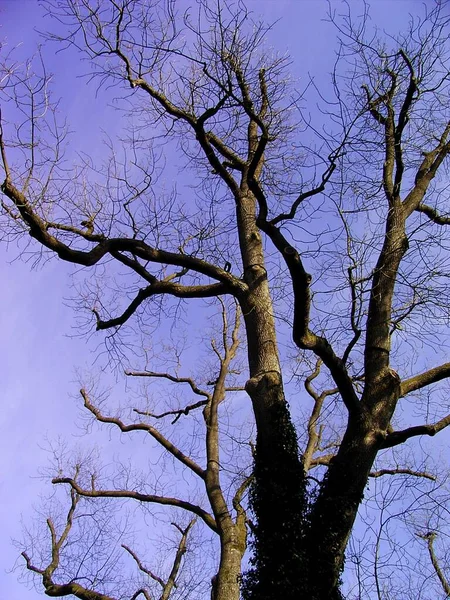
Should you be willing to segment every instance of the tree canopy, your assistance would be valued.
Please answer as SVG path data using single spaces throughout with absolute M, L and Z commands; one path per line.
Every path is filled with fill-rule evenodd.
M 45 0 L 49 22 L 45 45 L 83 58 L 88 85 L 98 86 L 97 102 L 113 101 L 120 124 L 105 132 L 103 149 L 71 148 L 71 130 L 51 92 L 54 77 L 46 69 L 45 49 L 24 64 L 7 53 L 2 63 L 0 133 L 3 240 L 21 242 L 38 260 L 57 259 L 75 266 L 76 297 L 73 301 L 83 332 L 101 331 L 111 365 L 124 371 L 129 385 L 121 402 L 85 379 L 79 394 L 90 419 L 118 431 L 152 440 L 143 447 L 152 463 L 145 475 L 121 463 L 103 470 L 87 452 L 83 457 L 56 451 L 52 483 L 66 494 L 66 503 L 47 516 L 41 536 L 30 536 L 22 555 L 25 567 L 49 596 L 72 595 L 85 600 L 186 597 L 210 593 L 212 600 L 329 599 L 400 596 L 391 566 L 400 569 L 423 557 L 425 570 L 444 594 L 449 586 L 433 542 L 441 537 L 445 475 L 437 475 L 421 443 L 450 425 L 450 409 L 447 400 L 449 317 L 447 228 L 450 218 L 446 203 L 450 141 L 448 14 L 439 2 L 423 8 L 400 33 L 382 34 L 372 27 L 368 5 L 360 16 L 351 5 L 330 3 L 329 17 L 336 33 L 336 60 L 329 81 L 311 75 L 305 83 L 290 79 L 291 59 L 270 49 L 266 39 L 272 28 L 257 20 L 244 5 L 201 0 L 191 7 L 175 0 Z M 109 550 L 114 508 L 135 505 L 171 524 L 170 545 L 153 548 L 161 572 L 149 566 L 140 537 L 118 516 L 117 548 Z M 401 597 L 430 598 L 436 593 L 413 568 Z M 407 556 L 406 530 L 418 551 Z M 405 526 L 397 536 L 392 522 Z

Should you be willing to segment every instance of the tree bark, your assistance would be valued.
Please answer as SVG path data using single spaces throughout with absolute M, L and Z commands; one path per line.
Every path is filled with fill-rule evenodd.
M 310 527 L 306 541 L 306 545 L 309 550 L 308 559 L 310 564 L 309 573 L 314 573 L 313 580 L 309 582 L 312 600 L 338 599 L 342 598 L 339 591 L 340 577 L 344 565 L 345 551 L 373 464 L 378 452 L 383 445 L 394 409 L 401 392 L 401 380 L 394 371 L 388 368 L 380 378 L 372 382 L 370 393 L 366 392 L 361 403 L 361 410 L 356 414 L 350 414 L 347 428 L 338 452 L 331 462 L 310 516 Z
M 211 600 L 239 600 L 240 596 L 241 572 L 242 559 L 246 549 L 246 533 L 245 526 L 242 528 L 231 522 L 221 536 L 221 546 L 220 561 L 217 575 L 213 578 L 211 594 Z
M 251 490 L 251 504 L 255 516 L 252 567 L 246 577 L 243 590 L 244 596 L 256 600 L 270 597 L 297 598 L 301 583 L 301 561 L 306 503 L 305 498 L 305 475 L 299 455 L 296 431 L 292 422 L 285 397 L 277 345 L 273 308 L 265 265 L 262 240 L 256 223 L 255 198 L 248 190 L 237 202 L 240 243 L 244 272 L 244 278 L 249 288 L 248 292 L 241 300 L 248 344 L 249 379 L 245 388 L 252 402 L 257 428 L 256 448 L 254 458 L 254 478 Z

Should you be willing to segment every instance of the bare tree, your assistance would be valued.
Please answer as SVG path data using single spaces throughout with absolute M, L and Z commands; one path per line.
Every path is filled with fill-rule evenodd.
M 164 315 L 176 322 L 181 306 L 228 296 L 239 305 L 244 324 L 240 333 L 238 320 L 217 355 L 221 367 L 211 394 L 188 377 L 150 370 L 143 375 L 189 386 L 199 401 L 165 412 L 175 418 L 205 405 L 206 468 L 178 448 L 156 426 L 104 414 L 82 390 L 85 406 L 99 420 L 125 431 L 145 431 L 188 470 L 203 481 L 213 515 L 191 502 L 126 494 L 139 500 L 169 504 L 190 510 L 221 537 L 221 563 L 212 591 L 215 598 L 238 598 L 237 574 L 245 547 L 245 516 L 240 503 L 244 482 L 235 494 L 233 520 L 219 484 L 218 411 L 226 390 L 225 379 L 241 333 L 247 342 L 246 390 L 252 406 L 257 431 L 250 503 L 254 515 L 251 567 L 244 580 L 245 598 L 341 599 L 340 582 L 346 549 L 370 475 L 421 473 L 408 465 L 373 469 L 377 456 L 417 437 L 433 436 L 450 424 L 448 402 L 432 403 L 426 391 L 450 376 L 449 362 L 429 364 L 414 352 L 422 343 L 442 347 L 448 343 L 447 251 L 444 171 L 450 149 L 448 19 L 439 3 L 420 20 L 412 19 L 407 34 L 378 40 L 364 20 L 354 21 L 350 14 L 334 18 L 339 34 L 338 62 L 332 79 L 336 97 L 328 103 L 326 128 L 317 128 L 286 80 L 286 59 L 268 58 L 262 46 L 267 27 L 253 21 L 244 6 L 200 1 L 198 13 L 176 14 L 176 3 L 169 2 L 163 11 L 160 2 L 66 0 L 46 3 L 49 13 L 59 24 L 51 40 L 76 49 L 92 64 L 92 76 L 103 86 L 114 86 L 131 119 L 122 156 L 115 151 L 101 169 L 86 157 L 75 176 L 69 179 L 60 161 L 65 135 L 52 110 L 45 70 L 35 73 L 6 64 L 2 94 L 6 100 L 0 137 L 4 177 L 2 187 L 6 235 L 29 235 L 38 247 L 72 264 L 121 276 L 127 272 L 126 289 L 88 282 L 82 301 L 92 311 L 97 329 L 113 332 L 108 339 L 120 350 L 120 334 L 134 321 L 142 335 L 154 330 Z M 303 359 L 297 372 L 314 404 L 304 431 L 296 431 L 287 400 L 277 333 L 288 322 L 296 353 Z M 191 167 L 194 196 L 189 203 L 176 195 L 164 197 L 154 159 L 175 143 Z M 70 486 L 78 496 L 121 496 L 118 490 L 81 489 L 72 477 L 54 480 Z M 418 422 L 404 406 L 421 409 Z M 305 450 L 299 451 L 298 432 Z M 272 292 L 282 288 L 282 298 Z

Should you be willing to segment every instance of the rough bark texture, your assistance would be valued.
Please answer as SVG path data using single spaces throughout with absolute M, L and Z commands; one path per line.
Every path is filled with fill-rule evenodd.
M 298 597 L 298 590 L 303 576 L 301 563 L 303 550 L 304 522 L 306 513 L 305 474 L 300 460 L 296 434 L 285 398 L 276 336 L 272 302 L 267 277 L 262 241 L 256 222 L 256 199 L 249 191 L 238 202 L 238 221 L 240 225 L 240 241 L 246 282 L 250 288 L 242 304 L 247 336 L 250 377 L 245 387 L 252 401 L 257 427 L 257 432 L 251 500 L 252 509 L 255 516 L 252 567 L 245 577 L 244 597 L 260 600 L 277 597 Z

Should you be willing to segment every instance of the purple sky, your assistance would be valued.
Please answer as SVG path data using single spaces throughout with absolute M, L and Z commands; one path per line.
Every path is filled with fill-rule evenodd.
M 45 468 L 49 456 L 44 450 L 46 438 L 53 439 L 63 436 L 75 444 L 81 442 L 74 422 L 79 412 L 73 397 L 77 391 L 75 367 L 88 368 L 94 360 L 95 340 L 88 342 L 72 336 L 76 333 L 73 312 L 62 300 L 70 294 L 67 265 L 52 261 L 34 270 L 32 258 L 29 263 L 17 258 L 19 252 L 15 246 L 0 245 L 0 279 L 3 283 L 0 299 L 0 367 L 3 410 L 0 414 L 0 501 L 0 587 L 3 598 L 10 600 L 35 600 L 39 594 L 17 583 L 16 574 L 5 571 L 12 568 L 19 553 L 11 544 L 10 538 L 21 538 L 21 517 L 26 524 L 33 518 L 33 505 L 39 502 L 40 495 L 49 493 L 48 484 L 37 477 L 39 468 Z M 268 21 L 283 18 L 271 34 L 273 45 L 281 52 L 288 50 L 294 57 L 294 67 L 317 74 L 319 82 L 332 69 L 331 26 L 321 22 L 326 10 L 326 0 L 250 0 L 248 4 L 255 12 L 264 14 Z M 84 82 L 72 77 L 81 65 L 67 63 L 67 55 L 56 56 L 49 51 L 46 55 L 49 70 L 55 73 L 56 96 L 66 92 L 62 106 L 67 113 L 72 129 L 90 131 L 91 137 L 79 136 L 85 142 L 80 149 L 101 152 L 101 148 L 95 146 L 100 126 L 111 130 L 113 123 L 112 111 L 104 108 Z M 32 27 L 42 27 L 39 4 L 34 0 L 0 0 L 0 42 L 6 40 L 9 49 L 21 42 L 20 55 L 27 56 L 35 50 L 38 39 Z M 423 4 L 419 0 L 373 0 L 374 18 L 383 26 L 384 21 L 391 31 L 405 22 L 407 12 L 417 12 Z M 98 444 L 107 445 L 111 437 L 96 433 Z M 362 2 L 354 1 L 351 7 L 361 7 Z M 339 9 L 341 2 L 333 1 L 332 5 Z M 83 443 L 89 444 L 93 441 L 83 437 Z

